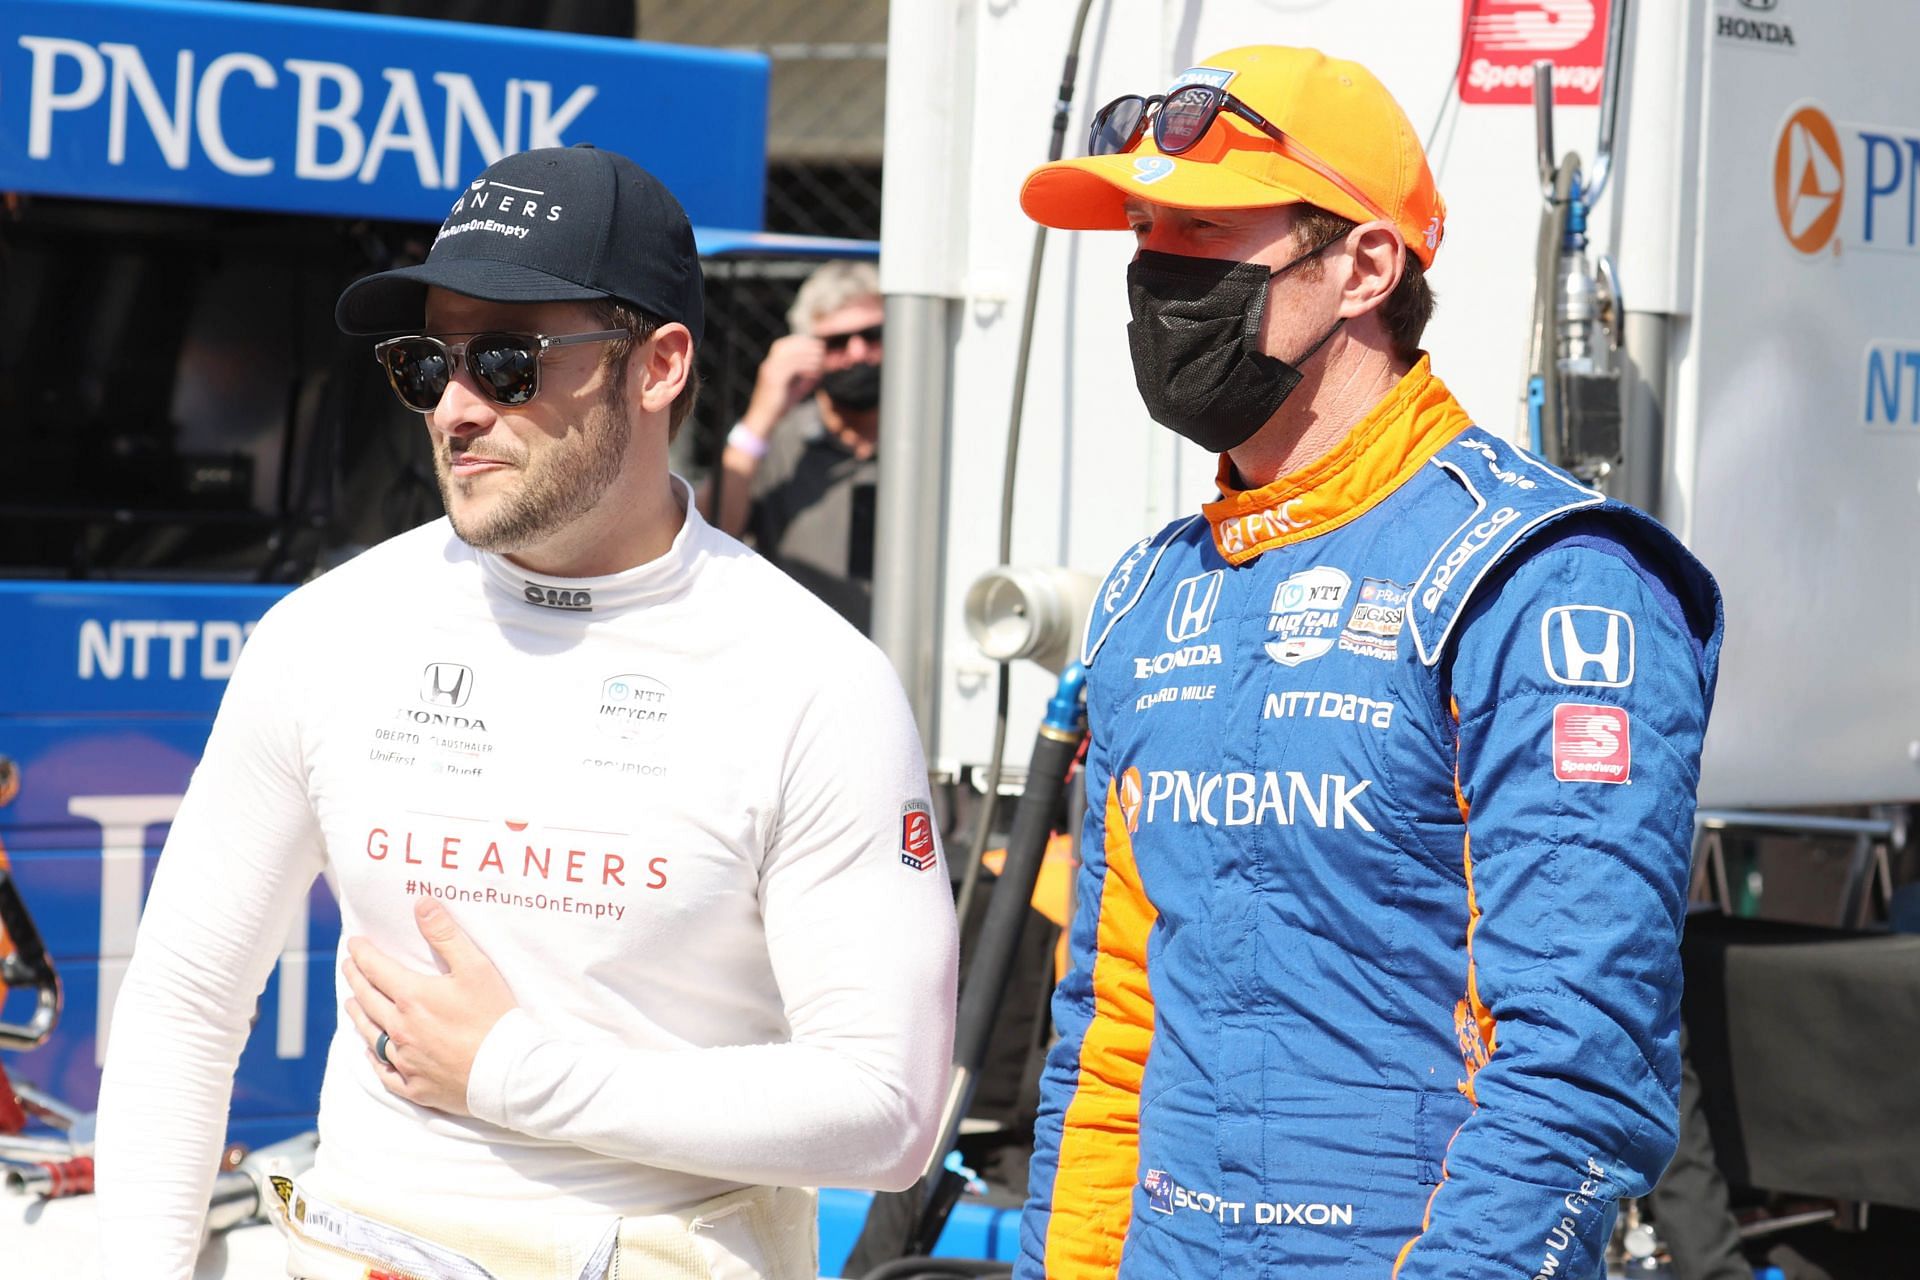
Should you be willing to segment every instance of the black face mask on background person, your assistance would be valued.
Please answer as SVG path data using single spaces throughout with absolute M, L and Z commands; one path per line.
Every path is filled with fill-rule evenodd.
M 847 412 L 863 412 L 875 408 L 879 404 L 881 365 L 870 363 L 860 363 L 824 374 L 820 380 L 819 386 L 840 409 Z
M 1143 250 L 1127 268 L 1128 293 L 1133 320 L 1128 327 L 1129 345 L 1138 388 L 1152 419 L 1215 453 L 1224 453 L 1246 442 L 1271 418 L 1302 380 L 1300 365 L 1313 356 L 1345 321 L 1340 318 L 1294 363 L 1268 355 L 1258 348 L 1269 282 L 1330 247 L 1330 241 L 1272 270 L 1259 263 L 1182 256 Z

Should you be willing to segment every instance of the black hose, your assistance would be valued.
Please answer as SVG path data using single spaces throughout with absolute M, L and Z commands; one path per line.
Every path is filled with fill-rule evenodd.
M 1014 377 L 1000 499 L 997 563 L 1004 565 L 1011 560 L 1014 493 L 1024 413 L 1024 403 L 1048 227 L 1035 225 Z M 993 819 L 997 810 L 1007 736 L 1010 699 L 1010 664 L 1001 661 L 996 668 L 996 711 L 993 747 L 988 763 L 983 803 L 976 821 L 956 901 L 957 916 L 964 922 L 977 888 L 982 859 L 991 835 Z M 1079 0 L 1052 118 L 1048 162 L 1062 158 L 1077 76 L 1079 50 L 1093 0 Z

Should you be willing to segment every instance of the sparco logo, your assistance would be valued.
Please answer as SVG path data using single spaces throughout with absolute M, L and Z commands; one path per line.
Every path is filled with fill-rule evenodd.
M 555 588 L 530 582 L 525 585 L 524 597 L 529 603 L 539 606 L 561 610 L 592 611 L 591 591 L 584 590 Z
M 471 669 L 465 665 L 450 663 L 431 663 L 424 668 L 420 688 L 420 700 L 431 705 L 457 707 L 465 705 L 472 691 L 473 677 Z
M 1470 530 L 1439 566 L 1430 585 L 1421 598 L 1422 606 L 1430 612 L 1437 608 L 1448 587 L 1463 566 L 1485 548 L 1500 531 L 1519 517 L 1519 512 L 1513 507 L 1502 507 Z

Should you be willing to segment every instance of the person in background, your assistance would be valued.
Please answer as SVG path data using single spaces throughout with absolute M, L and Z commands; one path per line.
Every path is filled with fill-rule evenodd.
M 792 333 L 775 341 L 761 364 L 747 411 L 729 433 L 721 462 L 719 528 L 748 542 L 865 633 L 870 621 L 876 479 L 884 315 L 877 270 L 869 263 L 837 260 L 820 265 L 803 283 L 788 314 Z

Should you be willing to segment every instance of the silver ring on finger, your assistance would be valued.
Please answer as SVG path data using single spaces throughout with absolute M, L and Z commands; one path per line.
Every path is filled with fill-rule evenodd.
M 388 1050 L 391 1043 L 391 1038 L 387 1032 L 382 1031 L 376 1040 L 373 1051 L 375 1058 L 384 1066 L 394 1070 L 395 1065 L 388 1055 Z

